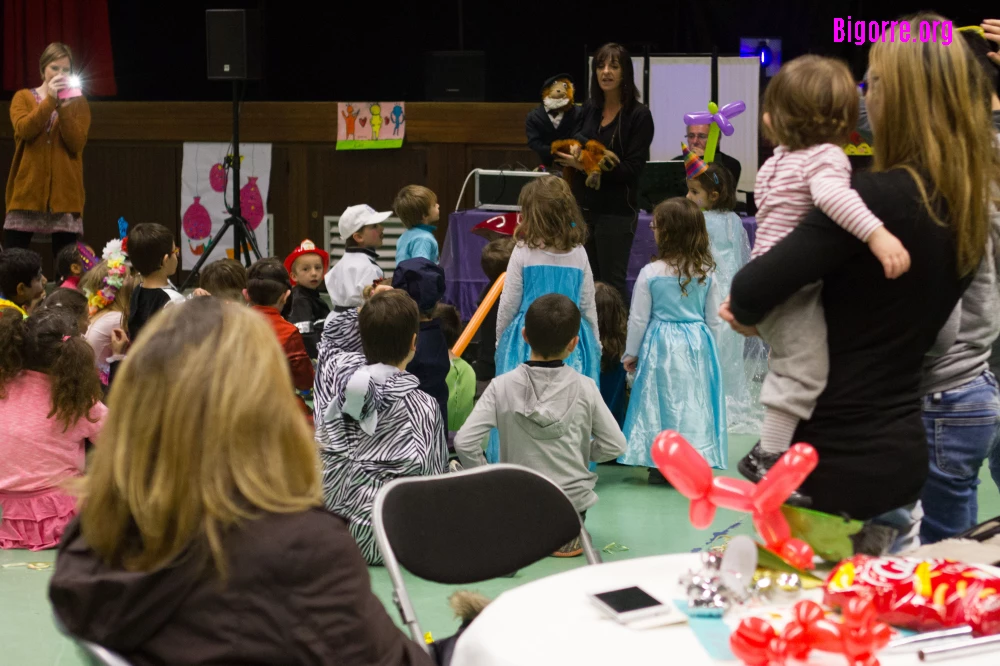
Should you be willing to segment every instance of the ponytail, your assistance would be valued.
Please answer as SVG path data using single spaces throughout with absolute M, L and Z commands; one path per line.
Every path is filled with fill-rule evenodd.
M 81 335 L 75 334 L 62 341 L 54 361 L 48 370 L 51 386 L 52 409 L 48 417 L 57 417 L 64 425 L 64 432 L 80 419 L 89 417 L 89 412 L 102 396 L 100 380 L 96 368 L 93 348 Z
M 23 353 L 26 334 L 26 323 L 20 312 L 12 308 L 1 308 L 0 313 L 0 399 L 6 397 L 6 385 L 16 377 L 24 368 L 24 357 Z
M 51 409 L 48 418 L 55 417 L 64 424 L 64 432 L 80 419 L 89 417 L 89 412 L 101 397 L 101 387 L 92 346 L 80 335 L 76 316 L 64 307 L 41 308 L 29 319 L 23 320 L 18 312 L 11 310 L 0 310 L 0 391 L 22 371 L 29 370 L 47 374 L 50 383 Z

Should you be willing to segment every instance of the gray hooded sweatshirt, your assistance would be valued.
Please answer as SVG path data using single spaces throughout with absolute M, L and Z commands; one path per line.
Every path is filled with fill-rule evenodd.
M 463 466 L 469 468 L 487 464 L 481 445 L 494 427 L 500 433 L 500 461 L 524 466 L 545 475 L 564 490 L 579 513 L 596 504 L 598 497 L 594 491 L 597 475 L 589 470 L 589 462 L 605 462 L 625 453 L 626 440 L 613 415 L 604 402 L 595 382 L 567 366 L 545 367 L 522 364 L 512 371 L 493 379 L 455 439 L 455 449 Z

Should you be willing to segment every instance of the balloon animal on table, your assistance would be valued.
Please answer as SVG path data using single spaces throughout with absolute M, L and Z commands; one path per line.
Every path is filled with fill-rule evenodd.
M 799 601 L 793 609 L 793 618 L 779 634 L 766 619 L 755 617 L 745 618 L 730 636 L 730 647 L 734 655 L 749 666 L 785 665 L 788 660 L 806 660 L 812 650 L 843 654 L 851 666 L 879 666 L 875 653 L 886 646 L 893 634 L 889 626 L 876 620 L 876 609 L 871 599 L 866 597 L 854 597 L 842 609 L 843 623 L 837 623 L 826 618 L 822 606 L 812 601 Z
M 727 477 L 713 477 L 711 468 L 702 456 L 678 432 L 667 430 L 655 437 L 651 452 L 652 458 L 661 472 L 680 493 L 691 500 L 689 520 L 696 529 L 705 529 L 712 523 L 717 507 L 751 513 L 756 530 L 763 540 L 766 548 L 798 569 L 814 569 L 812 548 L 807 544 L 791 537 L 790 529 L 780 507 L 816 467 L 819 459 L 814 448 L 806 444 L 798 443 L 784 454 L 759 483 Z
M 595 140 L 589 140 L 582 147 L 579 141 L 572 139 L 564 139 L 551 142 L 551 154 L 564 153 L 569 154 L 581 162 L 585 173 L 587 174 L 586 186 L 596 190 L 600 188 L 601 173 L 612 169 L 620 163 L 619 158 L 602 144 Z M 568 181 L 572 171 L 572 167 L 565 167 L 564 176 Z

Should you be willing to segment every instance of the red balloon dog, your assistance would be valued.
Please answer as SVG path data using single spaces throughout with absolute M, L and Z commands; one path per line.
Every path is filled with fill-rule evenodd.
M 750 666 L 784 665 L 789 660 L 805 660 L 813 649 L 825 652 L 840 653 L 846 657 L 851 666 L 879 666 L 875 653 L 889 642 L 892 632 L 888 625 L 876 621 L 876 610 L 870 599 L 857 597 L 852 599 L 843 607 L 843 624 L 826 619 L 822 607 L 811 601 L 800 601 L 793 608 L 793 618 L 779 635 L 765 619 L 755 617 L 744 619 L 730 637 L 730 647 L 735 656 Z
M 711 524 L 717 507 L 751 513 L 755 527 L 768 549 L 799 569 L 812 569 L 814 553 L 809 545 L 791 537 L 790 529 L 780 507 L 816 467 L 818 460 L 816 450 L 806 444 L 797 444 L 785 453 L 757 485 L 745 480 L 726 477 L 713 477 L 711 468 L 701 455 L 677 432 L 668 430 L 657 435 L 652 447 L 651 457 L 661 472 L 680 493 L 691 500 L 689 516 L 692 525 L 698 529 L 705 529 Z

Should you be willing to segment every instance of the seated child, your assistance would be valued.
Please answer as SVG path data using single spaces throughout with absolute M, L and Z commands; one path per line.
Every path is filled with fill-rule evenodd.
M 466 469 L 487 464 L 481 444 L 494 427 L 500 432 L 499 458 L 501 462 L 522 465 L 544 474 L 564 490 L 578 512 L 583 514 L 599 500 L 594 490 L 598 476 L 588 468 L 590 463 L 611 460 L 625 452 L 626 440 L 593 380 L 580 374 L 564 363 L 579 343 L 581 316 L 579 308 L 564 294 L 539 295 L 525 313 L 522 335 L 531 348 L 529 361 L 492 381 L 455 438 L 455 448 L 461 463 Z M 582 545 L 577 537 L 554 555 L 568 557 L 582 555 Z
M 653 212 L 653 229 L 658 251 L 657 257 L 640 271 L 634 286 L 623 363 L 627 371 L 636 373 L 624 426 L 628 447 L 618 463 L 649 467 L 649 483 L 665 482 L 651 459 L 651 448 L 656 436 L 665 430 L 676 430 L 691 443 L 712 467 L 725 470 L 728 458 L 728 438 L 724 392 L 716 342 L 712 331 L 718 329 L 718 310 L 722 300 L 713 272 L 714 266 L 704 217 L 696 204 L 685 198 L 674 197 L 658 204 Z
M 330 309 L 320 295 L 319 288 L 329 267 L 329 253 L 316 247 L 313 241 L 306 239 L 285 258 L 284 265 L 290 276 L 293 287 L 290 300 L 282 314 L 286 320 L 297 326 L 304 339 L 307 351 L 311 359 L 316 359 L 318 355 L 318 345 L 321 336 L 323 323 L 330 313 Z
M 207 295 L 224 300 L 237 303 L 242 305 L 246 304 L 246 298 L 244 294 L 248 287 L 247 270 L 241 263 L 232 259 L 224 258 L 207 264 L 201 271 L 199 277 L 199 291 L 204 292 L 196 295 Z
M 33 251 L 19 248 L 11 248 L 0 252 L 0 312 L 7 308 L 15 310 L 26 318 L 35 305 L 40 303 L 45 294 L 44 287 L 46 280 L 42 272 L 41 257 Z
M 317 421 L 316 433 L 323 465 L 323 491 L 327 508 L 348 520 L 350 530 L 368 563 L 375 566 L 382 563 L 380 551 L 376 545 L 371 515 L 375 497 L 383 485 L 398 477 L 432 475 L 446 472 L 447 449 L 444 425 L 434 399 L 418 389 L 419 379 L 404 370 L 415 353 L 419 328 L 419 314 L 416 304 L 405 292 L 389 289 L 374 294 L 360 311 L 358 320 L 364 354 L 351 352 L 332 344 L 325 347 L 318 366 L 315 390 Z
M 120 360 L 112 353 L 112 340 L 116 329 L 127 331 L 127 320 L 126 309 L 129 303 L 134 286 L 131 271 L 125 263 L 125 255 L 121 250 L 119 241 L 113 239 L 105 248 L 106 259 L 102 260 L 95 268 L 88 272 L 79 285 L 88 298 L 90 321 L 85 338 L 94 350 L 99 374 L 104 388 L 109 386 L 111 363 Z
M 445 283 L 444 271 L 437 265 L 422 257 L 400 263 L 393 274 L 392 287 L 407 292 L 417 304 L 420 314 L 420 327 L 416 352 L 406 369 L 420 380 L 420 389 L 435 398 L 440 406 L 443 424 L 448 424 L 448 407 L 449 395 L 447 377 L 451 369 L 449 349 L 440 321 L 434 318 L 434 311 L 444 293 Z
M 42 301 L 35 311 L 36 314 L 49 309 L 57 309 L 67 314 L 76 321 L 78 330 L 82 333 L 89 331 L 89 306 L 87 297 L 80 291 L 75 289 L 61 288 L 55 290 Z
M 624 354 L 627 331 L 628 316 L 620 291 L 603 282 L 595 282 L 595 297 L 600 337 L 603 349 L 601 363 L 600 388 L 602 397 L 614 416 L 620 428 L 624 424 L 626 401 L 626 374 L 621 359 Z
M 417 185 L 409 185 L 400 190 L 393 203 L 393 210 L 406 229 L 397 241 L 396 252 L 396 264 L 417 257 L 424 257 L 435 264 L 439 259 L 439 246 L 434 234 L 439 217 L 439 206 L 436 195 L 428 188 Z
M 80 242 L 68 244 L 61 249 L 56 257 L 57 284 L 61 288 L 77 289 L 81 278 L 96 265 L 97 259 L 94 254 L 92 248 Z
M 77 318 L 61 307 L 42 308 L 26 320 L 14 307 L 0 310 L 0 389 L 0 495 L 0 548 L 23 548 L 38 550 L 57 546 L 65 528 L 77 513 L 77 500 L 61 487 L 66 481 L 84 475 L 85 443 L 94 440 L 101 430 L 108 409 L 100 402 L 101 392 L 91 348 L 79 333 Z
M 169 277 L 175 273 L 178 267 L 179 248 L 175 244 L 173 233 L 162 225 L 155 223 L 142 223 L 136 225 L 129 233 L 127 241 L 127 255 L 135 272 L 142 281 L 133 288 L 129 304 L 128 325 L 131 341 L 135 342 L 142 329 L 151 317 L 168 304 L 183 301 L 184 297 L 169 286 Z
M 331 315 L 326 320 L 318 351 L 321 358 L 325 340 L 336 340 L 341 349 L 361 353 L 362 347 L 358 327 L 358 309 L 362 304 L 365 288 L 372 287 L 383 280 L 383 272 L 377 263 L 378 255 L 375 250 L 382 246 L 384 229 L 382 223 L 391 216 L 391 212 L 377 212 L 365 203 L 346 208 L 338 223 L 339 234 L 345 245 L 345 254 L 325 275 L 325 283 L 333 306 Z
M 248 286 L 245 292 L 247 300 L 255 310 L 262 314 L 272 326 L 288 359 L 294 388 L 301 393 L 313 390 L 314 372 L 312 363 L 307 354 L 302 336 L 296 327 L 283 319 L 280 314 L 290 294 L 289 275 L 278 258 L 267 258 L 258 261 L 249 268 L 248 275 Z M 308 407 L 300 395 L 301 405 L 307 416 L 312 416 Z
M 477 385 L 477 396 L 481 395 L 488 383 L 494 378 L 496 369 L 495 359 L 496 349 L 496 324 L 499 305 L 499 299 L 497 299 L 484 319 L 477 335 L 478 343 L 475 362 Z M 484 247 L 481 257 L 481 266 L 489 282 L 480 295 L 478 303 L 482 302 L 500 275 L 506 272 L 510 258 L 516 245 L 515 239 L 511 236 L 493 239 Z
M 448 402 L 448 424 L 449 436 L 460 429 L 473 409 L 475 400 L 476 382 L 475 373 L 470 365 L 463 359 L 454 355 L 451 351 L 464 329 L 457 309 L 452 305 L 438 304 L 432 316 L 440 322 L 442 332 L 449 350 L 451 366 L 446 379 L 449 397 Z

